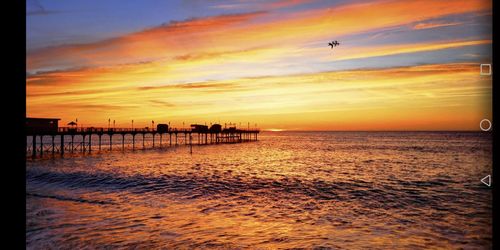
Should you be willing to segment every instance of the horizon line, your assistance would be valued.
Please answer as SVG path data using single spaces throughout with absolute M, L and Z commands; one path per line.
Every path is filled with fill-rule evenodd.
M 492 133 L 492 130 L 485 131 L 481 130 L 306 130 L 300 129 L 302 130 L 282 129 L 277 130 L 269 129 L 261 129 L 261 132 L 488 132 Z

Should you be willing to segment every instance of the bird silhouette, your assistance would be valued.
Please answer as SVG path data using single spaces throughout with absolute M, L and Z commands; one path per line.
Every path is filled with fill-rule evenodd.
M 334 46 L 335 47 L 341 44 L 336 40 L 335 41 L 329 42 L 328 45 L 332 47 L 331 48 L 332 50 Z

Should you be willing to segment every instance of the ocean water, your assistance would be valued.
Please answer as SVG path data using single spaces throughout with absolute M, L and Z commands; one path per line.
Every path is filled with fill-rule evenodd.
M 490 133 L 456 132 L 262 132 L 258 141 L 236 144 L 194 146 L 192 155 L 187 146 L 181 146 L 149 150 L 121 151 L 119 145 L 111 152 L 94 152 L 90 155 L 77 154 L 60 157 L 32 160 L 27 157 L 26 176 L 26 244 L 29 249 L 61 248 L 65 249 L 88 248 L 192 249 L 197 248 L 234 249 L 285 249 L 289 248 L 350 249 L 384 249 L 457 248 L 490 249 L 492 242 L 492 192 L 479 180 L 492 171 L 492 138 Z

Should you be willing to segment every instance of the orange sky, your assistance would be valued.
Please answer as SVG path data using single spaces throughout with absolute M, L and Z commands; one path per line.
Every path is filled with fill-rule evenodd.
M 372 1 L 361 3 L 347 3 L 326 8 L 309 7 L 312 1 L 295 1 L 287 7 L 280 0 L 265 10 L 227 12 L 222 15 L 206 16 L 173 22 L 91 42 L 66 44 L 30 49 L 27 53 L 27 117 L 59 117 L 64 124 L 76 118 L 82 126 L 107 126 L 108 119 L 115 120 L 118 127 L 130 127 L 132 118 L 136 127 L 149 126 L 152 119 L 157 123 L 169 122 L 176 127 L 193 123 L 232 122 L 246 126 L 247 122 L 264 129 L 321 130 L 478 130 L 479 120 L 491 117 L 491 76 L 480 76 L 479 64 L 491 61 L 491 30 L 469 30 L 491 15 L 491 1 L 412 1 Z M 341 45 L 332 50 L 327 44 L 331 39 L 338 39 Z M 233 4 L 223 8 L 233 8 Z

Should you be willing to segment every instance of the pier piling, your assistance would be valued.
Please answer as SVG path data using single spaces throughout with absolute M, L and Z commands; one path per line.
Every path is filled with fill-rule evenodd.
M 64 155 L 64 135 L 62 134 L 61 133 L 60 138 L 61 147 L 60 152 L 61 156 Z
M 122 137 L 122 150 L 125 151 L 125 138 L 128 133 L 132 136 L 132 150 L 135 150 L 135 137 L 138 133 L 142 135 L 142 148 L 146 150 L 146 134 L 151 134 L 152 145 L 148 145 L 149 149 L 157 147 L 156 142 L 156 135 L 159 134 L 160 138 L 160 148 L 164 148 L 163 141 L 163 133 L 168 133 L 169 139 L 169 146 L 182 144 L 190 147 L 190 153 L 192 154 L 193 148 L 193 144 L 204 145 L 227 143 L 238 143 L 257 140 L 257 135 L 260 130 L 241 130 L 233 128 L 215 131 L 208 130 L 188 129 L 170 129 L 166 131 L 159 131 L 148 128 L 142 129 L 104 128 L 86 128 L 62 127 L 54 131 L 44 134 L 39 131 L 29 132 L 28 136 L 32 137 L 32 144 L 27 145 L 26 154 L 32 158 L 43 157 L 45 153 L 50 153 L 54 156 L 56 152 L 63 156 L 69 148 L 70 153 L 91 153 L 92 149 L 92 135 L 98 135 L 99 152 L 102 150 L 102 135 L 109 135 L 109 150 L 112 151 L 113 147 L 113 135 L 120 134 Z M 51 146 L 50 150 L 48 145 L 45 148 L 43 140 L 45 136 L 50 136 L 52 141 L 44 143 Z M 65 135 L 71 136 L 68 149 L 65 148 Z M 60 149 L 57 148 L 56 136 L 60 136 Z M 178 140 L 179 133 L 184 134 L 184 140 Z M 194 143 L 193 136 L 195 132 L 198 140 Z M 78 139 L 75 143 L 75 136 L 81 136 L 82 140 Z
M 41 135 L 40 138 L 40 156 L 43 156 L 43 135 Z
M 52 135 L 52 153 L 54 156 L 55 152 L 55 137 L 56 136 Z
M 32 141 L 33 150 L 32 151 L 32 157 L 35 158 L 36 158 L 36 135 L 34 135 Z

